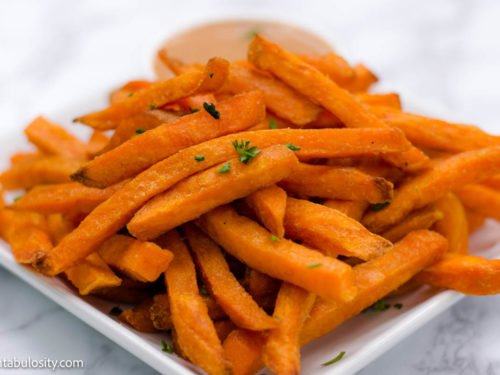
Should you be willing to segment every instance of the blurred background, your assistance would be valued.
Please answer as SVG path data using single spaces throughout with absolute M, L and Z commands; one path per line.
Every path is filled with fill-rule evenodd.
M 218 19 L 263 17 L 269 20 L 291 22 L 317 33 L 330 42 L 350 63 L 363 62 L 378 74 L 381 80 L 377 88 L 399 92 L 404 100 L 406 95 L 448 110 L 452 120 L 478 125 L 495 134 L 500 134 L 498 111 L 500 95 L 500 1 L 441 0 L 425 1 L 378 0 L 334 1 L 266 0 L 244 1 L 226 0 L 196 1 L 137 0 L 129 1 L 1 0 L 0 6 L 0 137 L 8 137 L 8 133 L 18 132 L 34 117 L 77 103 L 82 98 L 105 97 L 110 90 L 133 78 L 153 78 L 152 60 L 157 47 L 171 34 L 197 23 Z M 0 353 L 19 356 L 86 359 L 86 373 L 105 374 L 154 373 L 147 366 L 71 316 L 5 271 L 0 268 L 0 297 L 9 296 L 8 303 L 0 302 Z M 500 313 L 500 297 L 475 298 L 468 297 L 365 369 L 360 374 L 500 374 Z M 68 345 L 68 334 L 73 338 Z

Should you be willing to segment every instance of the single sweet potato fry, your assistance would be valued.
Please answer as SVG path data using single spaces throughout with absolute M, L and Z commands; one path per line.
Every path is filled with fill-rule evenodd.
M 209 373 L 214 375 L 225 374 L 229 375 L 231 372 L 229 364 L 224 357 L 224 352 L 213 323 L 208 314 L 207 307 L 200 296 L 197 284 L 196 273 L 194 265 L 188 250 L 182 239 L 177 232 L 173 231 L 165 235 L 165 240 L 168 241 L 169 247 L 174 254 L 174 258 L 170 266 L 165 273 L 165 278 L 169 299 L 172 320 L 178 343 L 183 353 L 189 360 Z
M 312 66 L 306 63 L 299 58 L 287 52 L 277 45 L 266 40 L 261 35 L 256 35 L 250 45 L 247 59 L 259 68 L 269 71 L 312 101 L 321 105 L 341 120 L 347 127 L 360 128 L 384 128 L 389 126 L 374 115 L 349 93 Z M 385 156 L 385 160 L 405 170 L 417 170 L 427 166 L 429 160 L 419 149 L 413 148 L 403 153 Z
M 500 221 L 500 192 L 485 186 L 477 184 L 472 184 L 463 187 L 456 193 L 465 206 L 487 217 Z
M 247 164 L 236 158 L 222 165 L 218 165 L 186 179 L 168 191 L 154 198 L 143 206 L 135 215 L 126 227 L 134 237 L 144 240 L 156 238 L 161 234 L 198 217 L 214 208 L 245 196 L 263 187 L 269 186 L 287 176 L 296 168 L 298 161 L 293 152 L 284 145 L 276 145 L 264 149 L 256 158 Z M 221 172 L 221 168 L 227 168 L 227 172 Z
M 461 202 L 454 193 L 449 193 L 435 203 L 435 207 L 443 213 L 443 218 L 439 220 L 434 224 L 433 229 L 448 239 L 448 252 L 452 253 L 467 254 L 468 252 L 468 238 L 469 232 L 466 212 Z
M 34 121 L 30 123 L 24 131 L 29 141 L 37 147 L 41 151 L 46 154 L 53 155 L 80 160 L 85 160 L 87 157 L 88 146 L 83 142 L 68 132 L 62 127 L 51 122 L 42 117 L 37 117 Z
M 150 317 L 149 310 L 153 303 L 152 299 L 148 299 L 133 308 L 124 311 L 119 315 L 118 319 L 126 323 L 127 323 L 135 329 L 140 332 L 153 333 L 157 332 Z
M 268 339 L 265 345 L 263 356 L 264 362 L 271 370 L 277 374 L 288 375 L 295 375 L 300 373 L 300 346 L 299 339 L 305 319 L 308 317 L 316 299 L 315 295 L 287 282 L 283 282 L 277 297 L 276 304 L 273 315 L 279 322 L 279 327 L 270 330 Z
M 87 187 L 75 182 L 71 182 L 53 185 L 44 185 L 36 186 L 29 191 L 10 206 L 11 209 L 37 212 L 42 214 L 61 213 L 72 213 L 79 212 L 88 213 L 111 196 L 125 185 L 125 182 L 114 185 L 104 189 L 100 189 Z
M 269 276 L 251 268 L 247 267 L 245 273 L 242 283 L 251 296 L 258 302 L 260 302 L 267 297 L 272 296 L 276 297 L 277 294 L 280 287 L 281 282 Z
M 205 77 L 205 73 L 200 71 L 195 71 L 172 78 L 166 81 L 161 81 L 154 84 L 137 92 L 123 101 L 116 102 L 104 110 L 85 115 L 74 120 L 100 130 L 114 129 L 119 124 L 121 120 L 147 110 L 163 106 L 163 105 L 191 95 L 199 89 Z
M 309 249 L 284 238 L 276 242 L 271 239 L 269 232 L 255 222 L 245 217 L 238 215 L 231 206 L 222 206 L 202 216 L 197 223 L 210 237 L 228 252 L 244 263 L 251 267 L 276 278 L 287 281 L 326 298 L 345 300 L 350 300 L 355 296 L 356 290 L 351 281 L 351 267 L 338 260 L 324 255 L 317 251 Z
M 183 227 L 194 258 L 203 279 L 204 283 L 217 302 L 228 315 L 231 320 L 239 327 L 256 331 L 271 329 L 277 326 L 276 320 L 266 314 L 243 288 L 231 272 L 218 245 L 191 223 Z
M 285 232 L 283 222 L 285 214 L 287 196 L 284 190 L 275 185 L 273 185 L 266 188 L 261 189 L 247 196 L 244 200 L 245 203 L 255 214 L 264 227 L 279 238 L 283 237 Z
M 92 294 L 100 289 L 114 287 L 121 285 L 122 281 L 119 277 L 114 274 L 113 272 L 97 253 L 93 253 L 76 265 L 65 271 L 65 274 L 68 279 L 79 291 L 80 295 L 85 295 Z
M 184 149 L 151 167 L 139 175 L 95 209 L 79 224 L 78 228 L 71 233 L 44 258 L 35 265 L 42 272 L 49 275 L 55 275 L 97 250 L 102 243 L 122 228 L 142 205 L 153 197 L 165 191 L 184 178 L 228 160 L 238 155 L 232 143 L 236 137 L 231 134 Z M 399 130 L 385 129 L 336 129 L 306 130 L 285 129 L 269 131 L 245 132 L 237 134 L 239 138 L 248 140 L 261 148 L 284 143 L 299 145 L 301 149 L 294 153 L 299 157 L 309 158 L 318 157 L 345 157 L 403 150 L 409 145 Z M 204 161 L 198 161 L 199 156 L 203 156 Z
M 359 291 L 355 298 L 348 302 L 341 302 L 318 298 L 311 311 L 310 316 L 305 322 L 300 337 L 300 345 L 304 345 L 328 333 L 345 321 L 351 318 L 410 279 L 425 267 L 433 264 L 442 257 L 447 247 L 447 241 L 437 233 L 426 230 L 414 231 L 395 245 L 393 249 L 380 257 L 354 267 L 353 272 Z M 262 353 L 266 342 L 266 334 L 243 330 L 235 330 L 227 338 L 224 343 L 224 349 L 227 357 L 233 365 L 234 375 L 250 375 L 255 373 L 264 366 Z
M 355 93 L 363 93 L 367 91 L 374 83 L 378 82 L 378 77 L 363 64 L 357 64 L 352 68 L 354 73 L 354 78 L 352 81 L 344 83 L 342 86 L 350 92 Z
M 401 110 L 402 107 L 399 95 L 397 93 L 377 94 L 358 93 L 356 96 L 359 101 L 366 105 L 373 106 L 379 106 L 386 107 L 397 110 Z
M 324 55 L 299 55 L 299 57 L 307 63 L 313 66 L 329 78 L 341 86 L 353 81 L 356 78 L 355 73 L 346 60 L 340 56 L 333 53 L 329 53 Z
M 438 262 L 425 269 L 415 277 L 416 281 L 437 287 L 455 290 L 468 295 L 491 295 L 500 293 L 500 260 L 490 260 L 481 257 L 458 254 L 448 253 Z
M 433 205 L 428 206 L 411 213 L 406 217 L 392 227 L 382 233 L 381 236 L 394 243 L 394 242 L 398 241 L 404 237 L 410 232 L 421 229 L 430 229 L 434 223 L 443 218 L 443 213 Z
M 53 246 L 45 217 L 37 213 L 29 212 L 17 212 L 15 211 L 10 213 L 6 212 L 4 217 L 6 226 L 4 230 L 5 238 L 11 247 L 12 252 L 15 258 L 18 263 L 27 264 L 34 262 L 42 257 L 51 250 Z
M 298 239 L 333 257 L 341 255 L 367 260 L 377 257 L 392 248 L 392 244 L 383 238 L 370 232 L 359 223 L 340 212 L 322 205 L 305 200 L 288 197 L 284 224 L 287 238 Z
M 10 161 L 12 165 L 22 163 L 27 161 L 31 161 L 38 160 L 42 158 L 46 155 L 39 151 L 34 151 L 36 152 L 18 152 L 14 154 L 10 157 Z
M 356 201 L 352 200 L 327 199 L 323 204 L 327 207 L 334 209 L 341 212 L 351 218 L 357 221 L 361 221 L 364 213 L 369 206 L 370 205 L 368 201 L 360 200 Z
M 262 121 L 265 115 L 265 108 L 261 92 L 254 91 L 249 93 L 239 95 L 217 105 L 217 109 L 220 113 L 219 119 L 215 118 L 205 110 L 182 117 L 173 123 L 165 124 L 142 134 L 137 135 L 110 151 L 97 157 L 82 167 L 72 178 L 86 185 L 101 188 L 135 175 L 161 160 L 184 148 L 227 134 L 242 130 Z
M 134 136 L 155 128 L 165 123 L 171 123 L 179 119 L 179 115 L 173 112 L 158 109 L 150 111 L 142 112 L 126 119 L 122 120 L 116 128 L 112 136 L 104 147 L 98 153 L 102 154 L 116 148 L 130 139 Z
M 391 200 L 393 195 L 393 184 L 382 177 L 373 177 L 360 171 L 356 168 L 319 165 L 312 165 L 300 163 L 298 168 L 289 176 L 282 180 L 279 185 L 288 192 L 300 196 L 317 197 L 333 199 L 356 200 L 365 200 L 371 203 L 383 203 Z
M 403 130 L 409 140 L 418 147 L 434 149 L 452 152 L 460 152 L 492 146 L 500 145 L 500 136 L 490 135 L 479 128 L 475 126 L 460 124 L 455 124 L 444 121 L 410 113 L 406 113 L 394 108 L 380 107 L 370 107 L 370 111 L 375 114 L 390 126 L 399 128 Z
M 143 89 L 151 87 L 155 82 L 148 81 L 144 80 L 134 80 L 126 83 L 126 84 L 110 93 L 109 98 L 110 104 L 113 104 L 124 101 L 137 92 Z
M 254 70 L 235 64 L 233 64 L 230 69 L 229 75 L 224 89 L 236 94 L 256 90 L 261 90 L 264 95 L 264 100 L 267 108 L 278 116 L 297 125 L 302 126 L 316 119 L 322 110 L 321 108 L 277 79 L 259 73 Z
M 77 160 L 64 158 L 56 156 L 48 156 L 41 158 L 17 163 L 7 170 L 0 174 L 0 182 L 4 190 L 29 189 L 37 185 L 62 183 L 71 181 L 70 175 L 76 171 L 82 163 Z
M 464 185 L 477 182 L 500 172 L 500 146 L 470 151 L 458 154 L 445 159 L 436 161 L 431 169 L 424 172 L 400 186 L 395 192 L 394 197 L 390 205 L 380 210 L 367 213 L 363 218 L 363 222 L 367 228 L 376 233 L 381 232 L 397 222 L 414 209 L 423 207 L 443 197 L 446 193 L 459 189 Z
M 99 254 L 106 263 L 135 280 L 146 282 L 151 282 L 157 280 L 160 275 L 167 269 L 173 257 L 172 253 L 168 250 L 160 248 L 159 246 L 151 242 L 147 242 L 139 241 L 131 237 L 123 235 L 115 235 L 102 244 L 98 251 Z

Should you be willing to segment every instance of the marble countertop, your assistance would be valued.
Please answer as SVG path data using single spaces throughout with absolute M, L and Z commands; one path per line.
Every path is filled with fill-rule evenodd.
M 209 2 L 186 0 L 180 2 L 155 0 L 113 1 L 18 0 L 0 2 L 0 138 L 14 131 L 20 132 L 30 119 L 91 95 L 104 96 L 110 89 L 130 79 L 152 76 L 151 60 L 156 47 L 170 33 L 201 21 L 216 18 L 261 16 L 272 19 L 287 20 L 306 26 L 332 41 L 340 52 L 351 62 L 363 61 L 382 77 L 381 90 L 394 90 L 411 95 L 450 109 L 454 115 L 452 120 L 479 125 L 499 135 L 498 110 L 500 79 L 500 2 L 493 0 L 473 1 L 441 0 L 423 2 L 388 0 L 376 1 L 325 1 L 259 0 L 250 1 L 214 0 Z M 148 374 L 156 372 L 4 270 L 0 268 L 0 352 L 2 358 L 23 358 L 84 359 L 85 370 L 72 370 L 76 374 Z M 361 371 L 362 375 L 375 374 L 500 374 L 500 296 L 487 297 L 467 297 Z M 35 374 L 52 373 L 44 370 L 31 370 Z

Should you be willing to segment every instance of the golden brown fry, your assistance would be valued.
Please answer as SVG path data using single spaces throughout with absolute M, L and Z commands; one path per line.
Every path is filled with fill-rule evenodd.
M 312 165 L 300 163 L 298 168 L 288 177 L 283 180 L 278 184 L 288 192 L 299 196 L 316 197 L 333 199 L 354 200 L 365 200 L 371 203 L 383 203 L 391 200 L 393 195 L 393 184 L 382 177 L 373 177 L 354 168 L 319 165 Z
M 436 222 L 442 219 L 444 215 L 439 209 L 432 205 L 415 211 L 414 211 L 395 225 L 381 234 L 381 236 L 394 243 L 394 242 L 398 241 L 404 237 L 410 232 L 421 229 L 429 229 Z
M 457 193 L 458 196 L 465 206 L 486 217 L 492 218 L 500 222 L 500 192 L 499 192 L 488 187 L 477 184 L 463 186 Z
M 469 232 L 467 216 L 464 208 L 461 202 L 454 193 L 449 193 L 435 203 L 436 208 L 443 213 L 443 218 L 437 221 L 434 225 L 434 229 L 448 239 L 448 252 L 452 253 L 467 254 L 468 252 L 468 238 Z
M 149 314 L 149 309 L 153 303 L 152 299 L 147 299 L 136 306 L 132 309 L 126 310 L 121 313 L 118 318 L 122 321 L 129 324 L 135 329 L 140 332 L 154 333 L 158 331 L 154 326 Z
M 291 198 L 287 198 L 285 221 L 284 219 L 286 237 L 300 240 L 333 257 L 341 255 L 367 260 L 377 257 L 392 248 L 392 243 L 379 236 L 371 233 L 355 220 L 348 217 L 340 212 L 330 208 L 304 200 Z

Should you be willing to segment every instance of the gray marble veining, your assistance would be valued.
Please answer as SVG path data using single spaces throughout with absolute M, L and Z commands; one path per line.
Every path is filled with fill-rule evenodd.
M 172 31 L 196 22 L 216 17 L 255 15 L 296 21 L 322 33 L 352 62 L 363 61 L 382 76 L 380 90 L 394 90 L 408 93 L 452 110 L 455 121 L 477 124 L 494 133 L 500 134 L 497 109 L 500 96 L 500 2 L 494 0 L 470 1 L 465 0 L 407 1 L 388 0 L 376 1 L 310 1 L 306 3 L 300 0 L 254 1 L 213 0 L 209 2 L 189 0 L 179 1 L 106 1 L 23 0 L 0 2 L 0 137 L 7 137 L 10 132 L 19 132 L 28 121 L 37 115 L 61 107 L 89 95 L 104 97 L 108 90 L 133 77 L 150 77 L 153 52 L 160 42 Z M 83 359 L 87 367 L 83 370 L 72 370 L 76 374 L 151 374 L 153 370 L 4 270 L 0 268 L 0 356 L 67 358 Z M 468 297 L 405 340 L 363 370 L 359 374 L 418 374 L 453 375 L 500 374 L 500 297 Z M 50 374 L 39 369 L 20 373 Z

